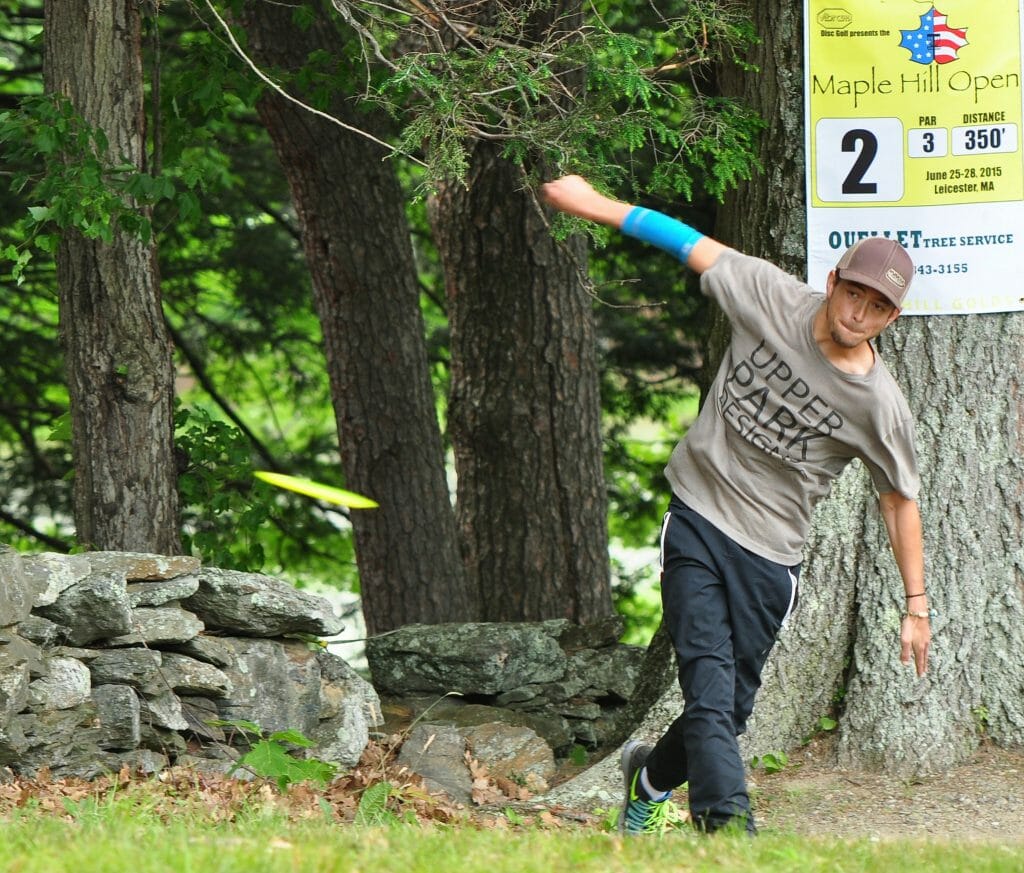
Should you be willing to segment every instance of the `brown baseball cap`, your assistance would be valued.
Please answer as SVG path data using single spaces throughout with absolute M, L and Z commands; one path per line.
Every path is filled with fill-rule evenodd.
M 854 244 L 842 256 L 836 266 L 838 278 L 861 284 L 879 291 L 898 308 L 902 308 L 902 302 L 908 292 L 914 273 L 914 265 L 905 248 L 894 240 L 884 237 L 867 237 Z

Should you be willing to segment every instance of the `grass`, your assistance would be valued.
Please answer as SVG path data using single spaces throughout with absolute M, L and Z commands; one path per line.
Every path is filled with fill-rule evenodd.
M 378 761 L 368 754 L 365 766 L 323 788 L 298 783 L 283 793 L 264 780 L 243 781 L 174 767 L 154 778 L 123 772 L 94 780 L 0 779 L 0 873 L 272 873 L 298 871 L 325 873 L 606 873 L 678 871 L 877 873 L 908 869 L 931 873 L 1024 871 L 1024 844 L 929 839 L 855 840 L 766 832 L 754 840 L 733 833 L 704 837 L 684 828 L 659 837 L 622 838 L 611 826 L 616 810 L 587 814 L 530 805 L 465 809 L 426 794 L 417 782 L 401 783 L 385 765 L 386 754 Z
M 658 838 L 622 838 L 616 834 L 585 828 L 489 828 L 401 823 L 378 828 L 341 825 L 321 819 L 296 822 L 276 813 L 253 812 L 226 823 L 197 820 L 187 814 L 169 823 L 123 803 L 78 806 L 68 818 L 22 809 L 0 820 L 0 869 L 6 873 L 275 873 L 279 871 L 372 871 L 376 873 L 482 873 L 652 871 L 827 871 L 833 873 L 911 869 L 926 871 L 1019 871 L 1024 868 L 1024 846 L 913 841 L 888 842 L 816 840 L 781 834 L 763 834 L 754 841 L 738 835 L 702 837 L 685 831 Z

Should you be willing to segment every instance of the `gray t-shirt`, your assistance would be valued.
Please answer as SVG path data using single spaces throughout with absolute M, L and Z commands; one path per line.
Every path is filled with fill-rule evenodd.
M 919 489 L 912 419 L 904 397 L 876 351 L 874 367 L 865 375 L 846 374 L 823 355 L 813 336 L 813 320 L 824 296 L 768 262 L 728 250 L 701 276 L 702 291 L 720 304 L 732 326 L 732 339 L 700 414 L 684 439 L 675 447 L 665 471 L 675 494 L 740 545 L 772 561 L 789 566 L 799 563 L 814 507 L 853 457 L 865 462 L 878 493 L 897 492 L 915 500 Z

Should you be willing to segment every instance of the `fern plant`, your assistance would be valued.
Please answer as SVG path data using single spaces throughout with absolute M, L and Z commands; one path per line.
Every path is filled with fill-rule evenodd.
M 386 781 L 381 781 L 368 786 L 362 793 L 354 820 L 356 826 L 370 827 L 388 825 L 398 823 L 398 817 L 387 808 L 387 803 L 392 794 L 393 789 L 390 783 Z

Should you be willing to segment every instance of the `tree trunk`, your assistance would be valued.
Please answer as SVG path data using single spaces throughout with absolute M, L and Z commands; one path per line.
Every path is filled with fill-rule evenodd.
M 1017 362 L 1024 359 L 1024 315 L 902 318 L 881 337 L 880 351 L 900 384 L 917 422 L 928 586 L 932 608 L 937 609 L 929 674 L 922 681 L 898 661 L 903 590 L 868 477 L 859 466 L 847 471 L 818 510 L 805 554 L 799 609 L 772 656 L 750 728 L 749 751 L 758 753 L 792 746 L 813 731 L 817 719 L 840 697 L 839 757 L 841 764 L 908 774 L 940 771 L 963 759 L 978 743 L 981 726 L 999 742 L 1024 742 L 1024 559 L 1020 548 L 1024 518 L 1024 392 Z M 769 123 L 760 151 L 767 172 L 731 195 L 720 213 L 716 235 L 731 246 L 770 259 L 801 276 L 805 271 L 804 152 L 792 145 L 803 141 L 801 5 L 791 0 L 748 4 L 762 41 L 750 59 L 759 69 L 758 75 L 731 69 L 721 72 L 723 91 L 749 101 Z
M 444 265 L 451 323 L 452 386 L 448 417 L 458 476 L 458 521 L 467 567 L 480 586 L 485 620 L 504 621 L 566 618 L 585 624 L 609 616 L 611 608 L 595 333 L 589 298 L 582 292 L 576 265 L 587 261 L 580 241 L 570 243 L 571 256 L 552 239 L 537 205 L 523 185 L 522 170 L 501 157 L 499 147 L 478 143 L 473 149 L 466 187 L 452 186 L 441 193 L 436 231 Z
M 444 187 L 437 201 L 435 229 L 445 271 L 451 328 L 452 384 L 448 419 L 458 475 L 457 513 L 464 559 L 480 590 L 485 619 L 499 621 L 565 618 L 584 624 L 612 614 L 607 537 L 607 505 L 602 456 L 596 334 L 590 299 L 583 291 L 578 273 L 587 263 L 581 240 L 559 245 L 552 239 L 539 205 L 526 186 L 526 172 L 501 156 L 501 145 L 479 141 L 472 147 L 466 184 Z M 569 31 L 582 8 L 578 0 L 568 0 L 535 8 L 521 25 L 526 39 L 538 38 L 554 25 Z M 484 26 L 495 11 L 483 3 L 477 15 Z
M 455 521 L 445 476 L 444 457 L 429 372 L 416 271 L 401 187 L 381 147 L 305 110 L 268 89 L 257 106 L 288 179 L 299 220 L 323 333 L 346 486 L 380 501 L 380 509 L 351 512 L 368 632 L 377 633 L 407 624 L 474 620 L 479 616 L 477 594 L 469 585 L 458 554 Z M 250 1 L 243 12 L 253 58 L 267 70 L 297 71 L 315 50 L 335 54 L 342 41 L 328 13 L 321 12 L 307 30 L 294 25 L 288 5 Z M 338 94 L 328 110 L 348 124 L 386 136 L 380 116 L 358 110 L 352 101 Z
M 898 574 L 885 554 L 884 526 L 873 509 L 867 516 L 864 539 L 857 553 L 857 616 L 852 677 L 848 687 L 839 753 L 842 764 L 880 768 L 902 773 L 939 772 L 962 760 L 976 747 L 983 731 L 1000 743 L 1024 743 L 1024 483 L 1024 385 L 1018 364 L 1024 357 L 1024 314 L 910 317 L 895 324 L 882 343 L 882 352 L 895 368 L 916 420 L 923 475 L 921 507 L 925 528 L 926 574 L 930 605 L 934 609 L 932 658 L 927 680 L 919 681 L 895 659 L 898 620 L 904 605 Z M 835 537 L 819 543 L 819 550 L 828 549 Z M 865 502 L 873 503 L 864 477 Z
M 174 554 L 181 552 L 173 443 L 173 375 L 171 347 L 164 325 L 154 245 L 114 227 L 112 244 L 91 240 L 74 231 L 64 232 L 57 256 L 60 318 L 70 397 L 74 467 L 74 507 L 78 541 L 92 548 Z M 47 0 L 45 7 L 44 79 L 47 92 L 68 98 L 87 123 L 107 134 L 111 161 L 125 161 L 142 170 L 145 166 L 145 148 L 139 6 L 129 0 Z

